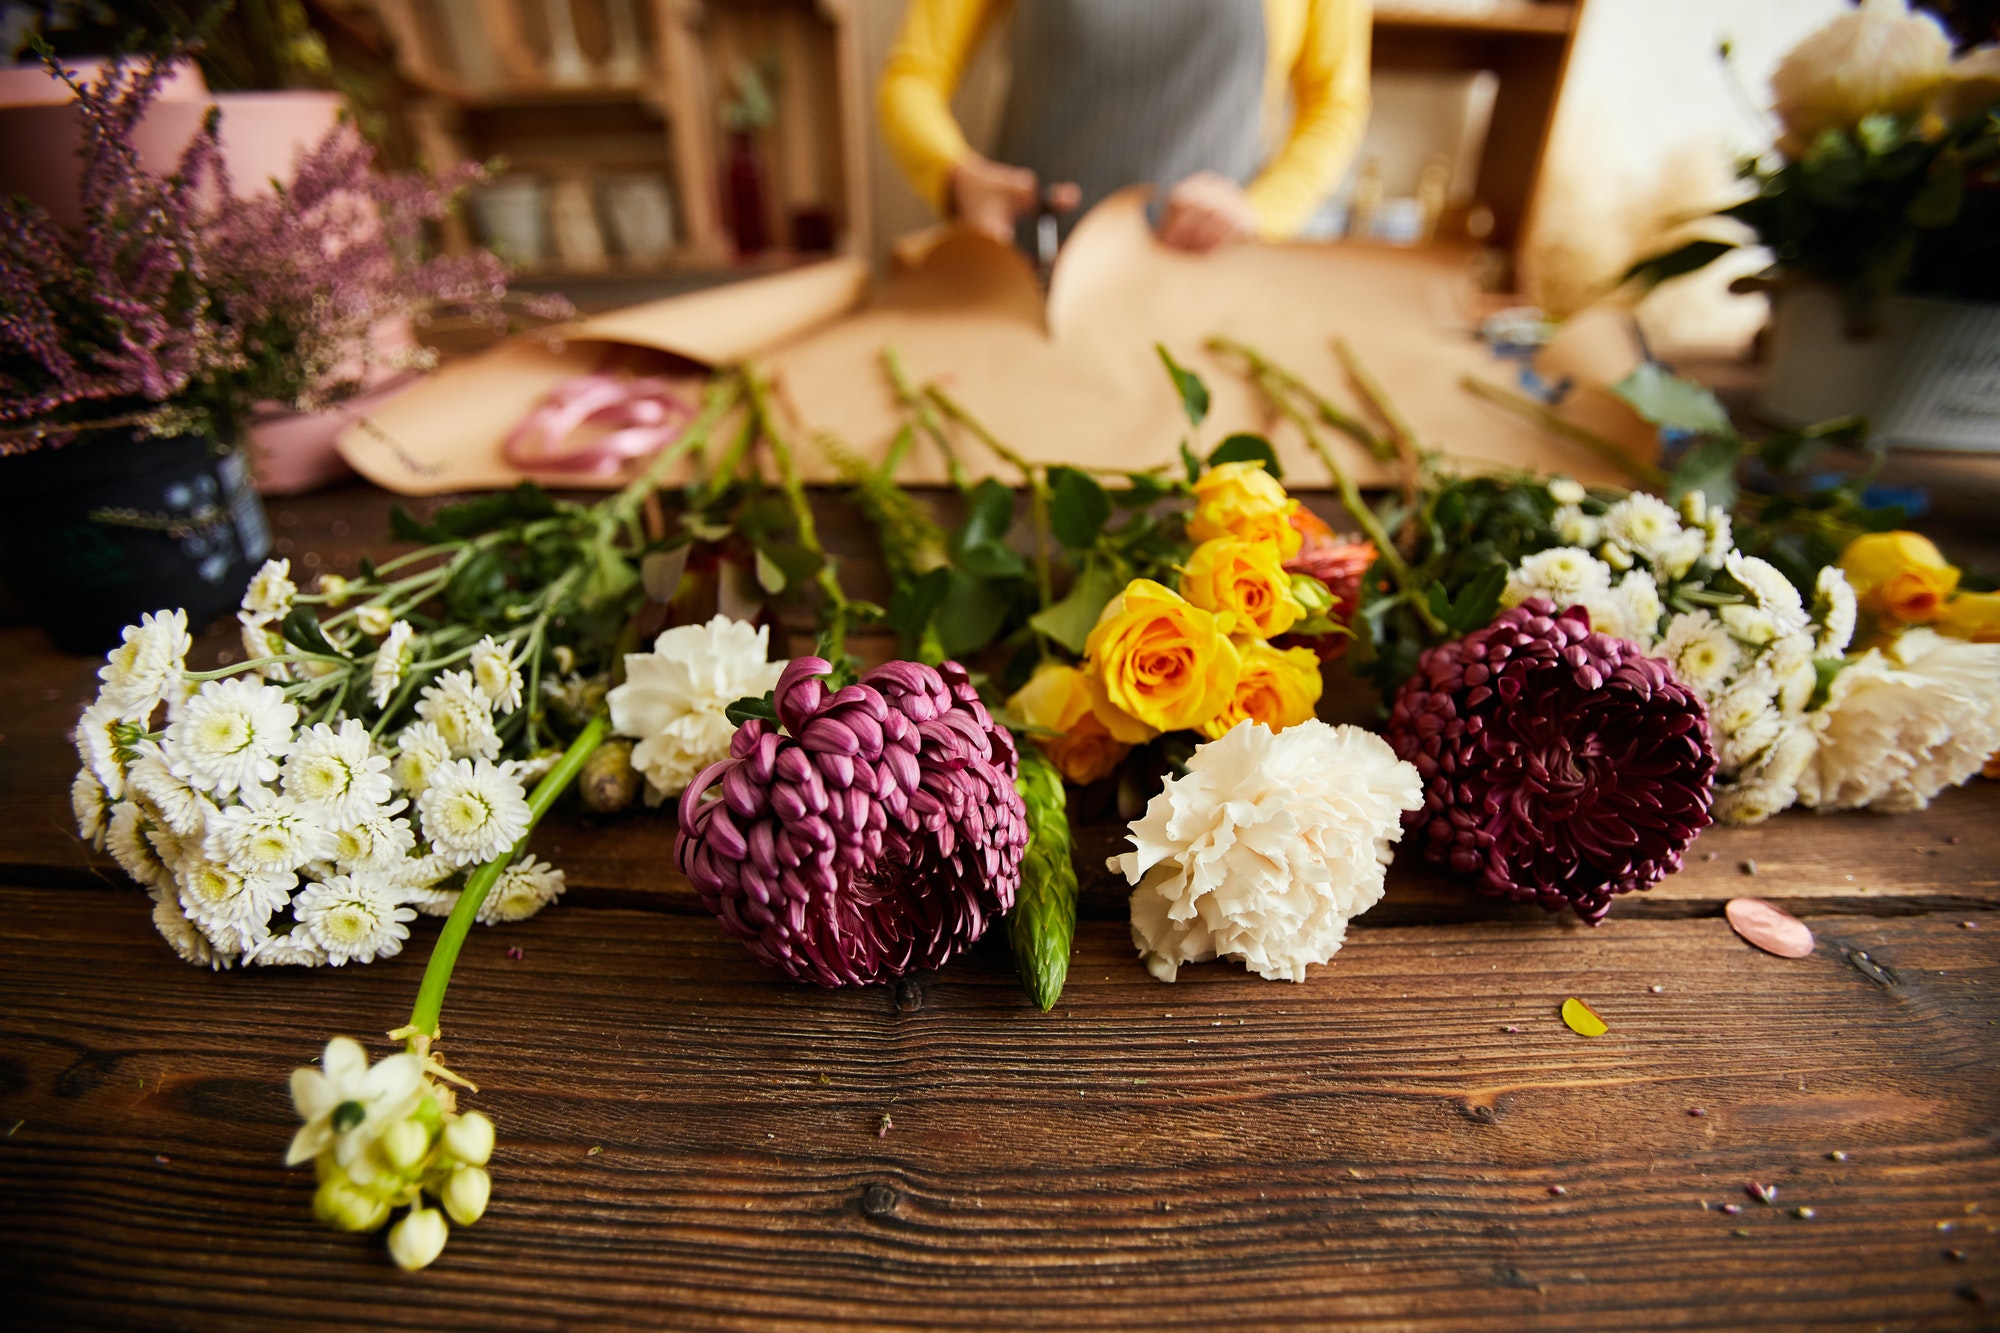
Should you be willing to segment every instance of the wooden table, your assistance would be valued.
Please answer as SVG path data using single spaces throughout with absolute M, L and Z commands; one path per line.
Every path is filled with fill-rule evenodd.
M 54 657 L 31 629 L 0 629 L 0 909 L 0 1265 L 14 1318 L 30 1325 L 265 1327 L 284 1321 L 430 1329 L 648 1325 L 1174 1326 L 1375 1320 L 1402 1327 L 1879 1324 L 1987 1328 L 2000 1323 L 2000 785 L 1978 782 L 1912 817 L 1786 815 L 1756 830 L 1707 833 L 1681 875 L 1617 906 L 1601 928 L 1492 903 L 1404 865 L 1333 964 L 1296 986 L 1205 964 L 1162 986 L 1136 962 L 1117 889 L 1099 869 L 1117 829 L 1080 831 L 1086 897 L 1068 992 L 1047 1016 L 1026 1003 L 998 935 L 940 973 L 837 994 L 799 987 L 759 968 L 701 912 L 670 862 L 671 820 L 552 818 L 535 846 L 569 871 L 569 896 L 532 923 L 473 936 L 446 1006 L 447 1054 L 501 1128 L 492 1209 L 420 1276 L 395 1271 L 377 1238 L 334 1235 L 310 1219 L 311 1173 L 280 1166 L 294 1122 L 285 1079 L 336 1031 L 371 1039 L 404 1021 L 436 923 L 422 922 L 403 957 L 361 968 L 210 973 L 180 964 L 152 932 L 145 898 L 70 833 L 68 724 L 93 688 L 95 663 Z M 272 507 L 295 568 L 345 567 L 384 530 L 385 498 L 353 488 Z M 1723 901 L 1746 892 L 1779 901 L 1814 927 L 1818 951 L 1795 962 L 1751 950 L 1721 920 Z M 1575 1036 L 1556 1015 L 1566 996 L 1587 999 L 1611 1025 L 1596 1041 Z M 1777 1186 L 1775 1204 L 1753 1202 L 1748 1182 Z

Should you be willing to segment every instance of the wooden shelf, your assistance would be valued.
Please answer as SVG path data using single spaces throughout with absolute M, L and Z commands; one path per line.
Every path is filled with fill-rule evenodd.
M 1418 9 L 1400 10 L 1391 5 L 1378 6 L 1373 14 L 1376 27 L 1411 28 L 1470 34 L 1504 34 L 1561 38 L 1573 30 L 1577 13 L 1575 5 L 1553 1 L 1542 3 L 1531 0 L 1511 0 L 1483 13 L 1461 14 Z

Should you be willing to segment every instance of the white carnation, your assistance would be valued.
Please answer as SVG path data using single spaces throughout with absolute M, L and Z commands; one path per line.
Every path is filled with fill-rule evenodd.
M 565 891 L 564 872 L 528 855 L 506 869 L 495 883 L 480 906 L 477 918 L 484 925 L 521 921 L 531 918 Z
M 1266 979 L 1304 980 L 1306 965 L 1326 962 L 1341 947 L 1348 921 L 1378 902 L 1403 813 L 1421 806 L 1421 782 L 1413 766 L 1397 758 L 1386 741 L 1362 728 L 1310 720 L 1275 735 L 1262 725 L 1245 720 L 1221 738 L 1196 748 L 1183 777 L 1169 781 L 1129 830 L 1134 849 L 1108 862 L 1132 884 L 1131 918 L 1134 942 L 1153 975 L 1171 982 L 1182 964 L 1217 957 L 1237 958 Z
M 1648 562 L 1666 567 L 1681 546 L 1683 532 L 1679 517 L 1673 507 L 1656 497 L 1642 492 L 1633 492 L 1609 508 L 1603 517 L 1603 531 L 1606 538 Z
M 166 746 L 173 772 L 201 790 L 223 798 L 240 789 L 276 780 L 280 771 L 277 761 L 290 746 L 298 709 L 274 686 L 234 677 L 204 684 L 166 731 Z
M 364 963 L 399 953 L 408 935 L 407 923 L 415 919 L 416 911 L 403 904 L 398 889 L 377 876 L 338 876 L 305 886 L 293 901 L 294 917 L 325 952 L 327 964 L 337 967 L 351 961 Z
M 266 561 L 252 578 L 241 602 L 241 613 L 247 620 L 265 623 L 283 618 L 290 612 L 297 589 L 290 577 L 290 559 L 272 559 Z
M 410 658 L 410 645 L 414 637 L 414 631 L 407 621 L 397 620 L 384 631 L 387 636 L 377 648 L 370 674 L 370 698 L 378 709 L 386 708 L 399 685 Z
M 1968 781 L 2000 746 L 2000 644 L 1971 643 L 1945 637 L 1927 629 L 1908 629 L 1885 650 L 1872 650 L 1834 677 L 1827 702 L 1810 716 L 1821 737 L 1817 755 L 1798 783 L 1803 804 L 1827 810 L 1872 807 L 1894 812 L 1924 809 L 1939 790 Z
M 471 650 L 469 662 L 472 678 L 491 705 L 503 713 L 512 713 L 522 702 L 523 678 L 508 649 L 487 635 Z
M 145 719 L 161 701 L 177 698 L 181 688 L 185 657 L 192 647 L 185 611 L 175 610 L 143 615 L 140 625 L 124 627 L 122 645 L 111 652 L 97 674 L 103 683 L 99 698 L 120 717 L 137 722 Z
M 746 697 L 759 697 L 774 688 L 786 663 L 768 661 L 768 630 L 718 614 L 705 625 L 680 626 L 660 634 L 651 653 L 626 655 L 626 681 L 606 695 L 613 727 L 619 734 L 637 739 L 631 762 L 645 776 L 652 792 L 675 796 L 709 764 L 725 755 L 736 726 L 724 715 L 729 704 Z
M 497 759 L 502 744 L 493 721 L 491 703 L 467 671 L 444 672 L 422 690 L 415 711 L 419 717 L 433 726 L 449 747 L 453 758 Z
M 1660 644 L 1659 655 L 1666 660 L 1678 679 L 1706 700 L 1722 689 L 1741 663 L 1742 653 L 1735 639 L 1706 609 L 1674 615 Z
M 487 761 L 460 759 L 438 766 L 418 800 L 424 836 L 435 851 L 458 865 L 480 864 L 504 854 L 527 833 L 530 815 L 526 797 L 519 783 L 507 769 Z
M 1844 572 L 1837 566 L 1826 566 L 1819 571 L 1816 587 L 1816 616 L 1821 628 L 1816 648 L 1821 655 L 1831 657 L 1844 653 L 1852 640 L 1857 618 L 1856 595 Z
M 331 829 L 342 829 L 367 818 L 390 798 L 389 758 L 377 752 L 368 731 L 358 719 L 345 718 L 338 729 L 321 722 L 300 735 L 284 765 L 282 776 L 284 792 L 299 802 L 304 810 Z
M 397 751 L 390 768 L 396 785 L 413 797 L 420 796 L 435 770 L 452 758 L 450 745 L 432 724 L 420 721 L 409 725 L 398 736 Z

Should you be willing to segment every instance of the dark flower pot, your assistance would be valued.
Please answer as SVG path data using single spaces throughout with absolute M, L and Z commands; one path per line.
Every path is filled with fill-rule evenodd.
M 237 450 L 222 450 L 202 437 L 139 438 L 127 433 L 90 434 L 69 445 L 0 458 L 0 576 L 62 651 L 83 654 L 103 652 L 119 643 L 121 627 L 136 623 L 144 612 L 181 608 L 194 629 L 238 602 L 252 572 L 268 553 L 271 539 L 262 503 L 250 485 L 248 463 Z

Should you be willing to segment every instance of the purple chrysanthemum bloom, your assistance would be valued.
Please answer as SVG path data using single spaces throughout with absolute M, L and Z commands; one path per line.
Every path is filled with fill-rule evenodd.
M 1631 644 L 1593 631 L 1581 606 L 1557 614 L 1552 602 L 1536 597 L 1504 613 L 1485 629 L 1428 650 L 1395 699 L 1386 735 L 1400 756 L 1414 764 L 1425 782 L 1425 805 L 1408 818 L 1429 860 L 1476 878 L 1481 892 L 1559 910 L 1566 904 L 1593 925 L 1607 913 L 1613 895 L 1647 888 L 1680 866 L 1683 852 L 1709 820 L 1716 762 L 1704 705 L 1666 667 Z
M 830 664 L 811 657 L 792 661 L 773 692 L 778 722 L 750 719 L 732 737 L 730 756 L 706 769 L 681 795 L 677 860 L 709 909 L 761 962 L 828 987 L 886 980 L 913 970 L 936 968 L 978 939 L 1014 902 L 1027 835 L 1024 805 L 1014 786 L 1017 759 L 1010 733 L 993 723 L 961 666 L 950 661 L 936 669 L 909 661 L 891 662 L 834 692 L 819 679 Z

